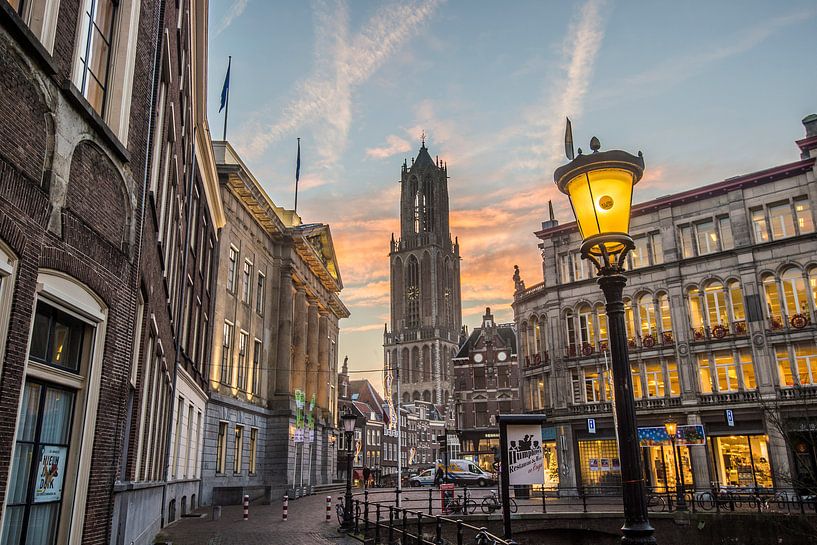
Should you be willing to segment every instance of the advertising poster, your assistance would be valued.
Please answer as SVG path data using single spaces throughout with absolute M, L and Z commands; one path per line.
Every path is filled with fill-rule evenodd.
M 595 458 L 590 458 L 589 461 L 589 467 L 590 471 L 599 471 L 599 459 Z
M 301 443 L 304 441 L 304 412 L 305 396 L 303 391 L 297 388 L 295 391 L 296 412 L 295 419 L 295 443 Z
M 60 500 L 63 486 L 63 479 L 66 455 L 67 451 L 66 447 L 50 446 L 44 446 L 41 451 L 40 461 L 38 465 L 37 476 L 35 483 L 34 499 L 34 503 L 51 502 Z
M 509 485 L 516 485 L 544 484 L 544 459 L 541 441 L 542 434 L 541 425 L 509 425 L 507 427 L 507 437 Z
M 676 444 L 679 446 L 684 446 L 705 445 L 705 435 L 703 425 L 678 425 L 676 433 Z M 671 441 L 664 427 L 644 427 L 638 428 L 638 436 L 641 447 L 654 446 L 667 446 L 671 445 Z
M 307 415 L 307 419 L 306 428 L 307 430 L 305 440 L 308 442 L 314 442 L 315 430 L 314 407 L 315 409 L 316 394 L 313 393 L 312 397 L 310 401 L 309 408 Z
M 610 471 L 611 467 L 610 463 L 610 459 L 606 458 L 603 458 L 600 460 L 601 464 L 600 462 L 601 471 Z

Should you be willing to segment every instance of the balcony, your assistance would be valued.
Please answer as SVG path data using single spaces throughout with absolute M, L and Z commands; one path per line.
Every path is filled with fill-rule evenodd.
M 817 398 L 817 385 L 797 385 L 797 386 L 785 388 L 781 388 L 777 390 L 777 398 L 783 400 L 812 400 Z
M 549 355 L 547 351 L 543 351 L 535 354 L 525 356 L 525 368 L 535 368 L 547 365 L 549 364 Z
M 772 332 L 790 332 L 802 330 L 812 326 L 812 321 L 810 316 L 807 312 L 792 314 L 791 316 L 785 314 L 779 315 L 773 315 L 768 319 L 767 324 L 768 329 Z
M 587 414 L 594 414 L 611 413 L 612 409 L 611 403 L 607 402 L 603 402 L 601 403 L 594 403 L 569 406 L 570 413 L 574 415 Z
M 648 398 L 636 400 L 635 405 L 636 409 L 654 409 L 675 407 L 679 407 L 681 404 L 681 397 L 672 397 L 670 398 L 662 397 L 660 398 Z
M 748 326 L 746 320 L 740 320 L 730 323 L 720 323 L 711 327 L 707 326 L 703 326 L 696 328 L 691 328 L 690 333 L 691 342 L 706 342 L 726 340 L 733 338 L 745 337 L 748 336 Z
M 748 391 L 744 392 L 717 393 L 709 394 L 702 394 L 698 396 L 700 405 L 713 405 L 735 403 L 755 402 L 759 400 L 759 396 L 757 391 Z
M 628 337 L 627 342 L 629 352 L 644 350 L 656 350 L 674 345 L 674 338 L 672 330 L 660 332 L 656 331 L 643 337 L 640 336 Z M 569 346 L 564 348 L 565 359 L 584 358 L 590 358 L 602 353 L 608 349 L 608 340 L 601 340 L 596 345 L 585 342 L 580 347 L 576 345 Z

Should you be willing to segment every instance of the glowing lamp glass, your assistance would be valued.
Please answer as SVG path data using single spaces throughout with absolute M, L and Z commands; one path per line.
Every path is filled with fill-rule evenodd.
M 347 413 L 342 416 L 344 430 L 349 433 L 353 432 L 355 428 L 357 417 L 353 414 Z
M 666 432 L 671 440 L 675 438 L 677 430 L 677 423 L 673 421 L 667 421 L 664 425 Z
M 628 234 L 629 228 L 631 203 L 634 181 L 632 171 L 621 168 L 601 168 L 583 173 L 573 178 L 564 186 L 569 196 L 581 235 L 585 240 L 593 236 L 615 233 Z M 623 251 L 623 244 L 616 242 L 606 242 L 607 251 L 613 254 Z M 591 250 L 591 253 L 600 254 L 600 249 Z

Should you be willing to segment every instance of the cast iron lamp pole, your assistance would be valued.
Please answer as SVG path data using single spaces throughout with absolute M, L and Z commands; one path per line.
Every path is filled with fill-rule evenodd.
M 606 298 L 606 312 L 608 319 L 614 388 L 614 403 L 621 468 L 623 503 L 625 521 L 622 528 L 624 545 L 655 544 L 654 531 L 648 519 L 645 485 L 642 472 L 624 315 L 623 290 L 626 283 L 623 266 L 626 255 L 635 246 L 632 238 L 628 235 L 633 185 L 643 176 L 644 162 L 641 153 L 636 156 L 620 150 L 613 150 L 599 153 L 600 143 L 595 136 L 590 142 L 593 154 L 573 156 L 572 133 L 568 122 L 566 137 L 566 152 L 571 162 L 556 169 L 554 179 L 559 189 L 568 196 L 582 237 L 581 257 L 592 261 L 598 272 L 598 282 Z
M 347 452 L 347 479 L 344 506 L 343 521 L 340 528 L 348 531 L 352 529 L 354 524 L 352 511 L 353 507 L 352 488 L 353 454 L 354 431 L 357 417 L 349 411 L 342 416 L 343 425 L 346 436 Z
M 685 484 L 683 481 L 679 463 L 678 451 L 676 445 L 677 422 L 669 418 L 664 424 L 666 431 L 670 438 L 673 452 L 673 458 L 676 480 L 676 510 L 681 511 L 686 511 L 687 507 L 685 499 Z

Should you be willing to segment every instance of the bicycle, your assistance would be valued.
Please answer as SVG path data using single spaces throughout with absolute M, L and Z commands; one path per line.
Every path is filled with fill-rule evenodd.
M 495 510 L 501 509 L 502 505 L 495 491 L 493 491 L 483 499 L 481 506 L 483 513 L 488 514 L 492 514 Z M 517 503 L 513 498 L 509 498 L 509 507 L 511 513 L 516 513 L 518 509 Z
M 662 511 L 662 512 L 667 510 L 667 504 L 665 499 L 663 495 L 659 493 L 653 492 L 648 492 L 647 501 L 647 507 L 649 511 Z
M 465 515 L 472 514 L 476 511 L 477 506 L 475 501 L 467 497 L 465 499 L 461 494 L 448 500 L 445 504 L 445 511 L 449 514 L 458 514 L 460 513 Z

